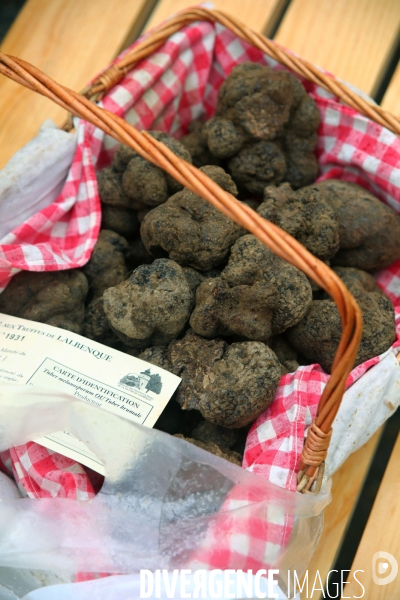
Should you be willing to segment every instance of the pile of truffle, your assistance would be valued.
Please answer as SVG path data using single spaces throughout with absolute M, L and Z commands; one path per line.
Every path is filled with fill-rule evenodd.
M 341 333 L 340 316 L 333 301 L 301 272 L 277 256 L 255 238 L 202 199 L 127 147 L 118 147 L 111 166 L 98 173 L 99 191 L 103 207 L 102 231 L 89 262 L 82 270 L 46 273 L 22 273 L 16 276 L 0 297 L 0 311 L 68 329 L 169 370 L 183 379 L 156 426 L 239 464 L 249 426 L 272 402 L 281 376 L 303 364 L 318 363 L 329 373 Z M 394 311 L 391 303 L 370 274 L 393 263 L 400 255 L 400 219 L 394 211 L 360 186 L 334 179 L 313 185 L 318 170 L 314 152 L 320 113 L 295 76 L 247 62 L 235 68 L 220 88 L 216 116 L 205 122 L 195 122 L 181 142 L 162 132 L 150 132 L 155 138 L 168 146 L 176 155 L 196 165 L 225 190 L 295 237 L 314 255 L 331 265 L 356 298 L 364 316 L 364 330 L 356 365 L 385 351 L 395 339 Z

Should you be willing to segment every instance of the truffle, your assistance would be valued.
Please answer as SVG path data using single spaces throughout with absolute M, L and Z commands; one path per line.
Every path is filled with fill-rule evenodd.
M 254 194 L 261 194 L 264 186 L 287 181 L 296 189 L 309 184 L 314 181 L 318 171 L 318 164 L 313 152 L 317 141 L 316 133 L 320 120 L 320 116 L 316 103 L 306 92 L 301 83 L 291 74 L 285 71 L 275 71 L 266 66 L 253 63 L 242 63 L 234 68 L 219 90 L 216 116 L 206 123 L 204 130 L 207 134 L 208 147 L 215 156 L 229 159 L 228 168 L 236 182 Z
M 283 375 L 284 374 L 296 371 L 299 366 L 297 358 L 297 353 L 289 344 L 283 335 L 277 335 L 269 340 L 268 345 L 273 351 L 276 355 L 282 366 L 284 371 Z
M 121 175 L 113 170 L 112 167 L 106 167 L 100 171 L 97 175 L 98 190 L 101 201 L 106 205 L 130 208 L 130 204 L 129 200 L 124 193 L 122 188 Z
M 197 410 L 210 422 L 229 428 L 239 428 L 251 422 L 272 402 L 280 377 L 280 364 L 274 353 L 261 342 L 242 342 L 229 345 L 220 339 L 207 340 L 189 331 L 182 340 L 175 340 L 171 342 L 162 362 L 163 366 L 182 378 L 175 397 L 184 410 Z M 169 362 L 169 366 L 166 365 L 166 358 Z
M 282 146 L 286 160 L 286 168 L 284 180 L 291 184 L 293 189 L 297 189 L 309 185 L 314 182 L 317 177 L 319 169 L 318 163 L 314 151 L 317 139 L 316 135 L 306 140 L 295 135 L 290 131 L 285 133 L 282 139 Z
M 116 155 L 116 159 L 118 168 L 122 168 L 125 162 L 126 165 L 122 175 L 122 188 L 127 197 L 136 202 L 147 205 L 151 207 L 157 206 L 165 202 L 171 193 L 175 193 L 181 190 L 183 186 L 168 174 L 136 153 L 131 154 L 129 160 L 121 160 L 120 156 Z M 172 152 L 189 163 L 193 162 L 187 149 L 179 142 L 171 136 L 162 132 L 156 131 L 151 131 L 150 135 L 167 146 Z
M 189 133 L 181 138 L 180 142 L 189 152 L 192 158 L 193 165 L 199 168 L 208 165 L 218 164 L 218 160 L 212 156 L 207 144 L 207 137 L 204 131 L 204 123 L 200 121 L 194 121 L 189 126 Z
M 238 430 L 228 429 L 214 424 L 208 421 L 203 421 L 196 426 L 193 430 L 191 436 L 195 439 L 204 443 L 212 442 L 216 444 L 221 448 L 232 448 L 238 439 Z
M 115 346 L 119 339 L 111 329 L 106 317 L 104 310 L 102 297 L 98 297 L 91 301 L 86 308 L 85 315 L 85 320 L 83 328 L 83 335 L 88 338 L 109 346 Z
M 166 203 L 152 210 L 145 216 L 141 228 L 141 237 L 148 252 L 156 257 L 168 257 L 183 266 L 190 266 L 204 271 L 211 269 L 220 264 L 227 258 L 230 248 L 237 238 L 244 234 L 244 230 L 203 199 L 190 191 L 186 189 L 171 197 Z M 233 195 L 237 194 L 236 187 L 231 178 L 222 168 L 214 166 L 208 166 L 201 169 L 218 184 Z
M 155 261 L 150 265 L 142 265 L 137 268 L 128 279 L 117 286 L 107 289 L 104 293 L 104 308 L 107 319 L 111 327 L 122 341 L 128 346 L 135 348 L 143 348 L 153 345 L 166 345 L 182 331 L 188 321 L 193 304 L 193 296 L 186 278 L 180 266 L 169 259 L 160 259 Z
M 293 102 L 294 96 L 289 74 L 285 72 L 274 71 L 268 67 L 255 63 L 248 62 L 235 66 L 229 76 L 223 83 L 219 89 L 216 116 L 232 121 L 236 126 L 241 128 L 251 139 L 272 140 L 282 133 L 284 126 L 289 120 L 291 107 Z
M 305 275 L 297 269 L 273 253 L 252 235 L 245 235 L 235 242 L 231 250 L 231 254 L 227 265 L 223 270 L 220 278 L 208 279 L 199 286 L 196 293 L 196 306 L 190 318 L 190 325 L 197 334 L 207 337 L 214 337 L 218 335 L 239 335 L 248 339 L 266 342 L 271 336 L 282 332 L 300 321 L 307 311 L 312 300 L 312 293 L 310 285 Z
M 140 237 L 138 237 L 131 241 L 127 250 L 125 257 L 126 263 L 129 269 L 132 270 L 143 264 L 150 264 L 153 262 L 153 258 L 147 251 Z
M 137 212 L 131 209 L 103 204 L 102 207 L 102 229 L 110 230 L 128 239 L 133 237 L 139 232 L 139 221 Z
M 106 230 L 102 230 L 95 245 L 90 259 L 83 269 L 84 272 L 89 282 L 93 298 L 101 297 L 107 288 L 116 286 L 126 278 L 128 273 L 125 263 L 124 254 L 127 250 L 128 244 L 126 240 L 115 232 Z
M 246 190 L 255 194 L 261 194 L 266 186 L 272 184 L 278 184 L 283 180 L 286 170 L 286 164 L 285 157 L 280 146 L 274 142 L 266 141 L 260 141 L 252 144 L 247 145 L 235 156 L 229 160 L 228 169 L 232 176 L 235 182 L 245 187 Z
M 211 441 L 205 442 L 196 439 L 185 437 L 180 434 L 175 434 L 174 437 L 180 438 L 213 454 L 220 457 L 241 467 L 242 465 L 242 460 L 240 454 L 227 448 L 221 448 L 215 443 Z
M 363 334 L 355 362 L 355 366 L 386 351 L 391 345 L 396 337 L 394 310 L 390 301 L 374 282 L 371 275 L 352 269 L 340 268 L 334 269 L 345 282 L 359 304 L 363 317 Z M 341 322 L 339 313 L 334 302 L 329 299 L 313 300 L 305 317 L 296 326 L 284 333 L 291 345 L 311 362 L 319 363 L 326 372 L 330 372 L 336 350 L 339 343 L 341 332 Z
M 184 410 L 184 416 L 189 415 L 191 425 L 186 428 L 185 435 L 207 441 L 217 442 L 222 447 L 236 443 L 236 436 L 230 434 L 225 430 L 240 428 L 254 421 L 261 412 L 272 402 L 281 374 L 279 361 L 271 349 L 259 342 L 241 342 L 229 344 L 220 339 L 208 340 L 197 335 L 190 329 L 181 340 L 174 340 L 168 346 L 149 348 L 140 353 L 139 358 L 169 371 L 183 378 L 174 396 Z M 198 418 L 200 414 L 209 422 L 215 424 L 214 428 L 200 422 Z
M 242 147 L 246 139 L 245 135 L 234 125 L 232 121 L 219 117 L 215 117 L 206 122 L 204 129 L 204 134 L 206 137 L 208 147 L 213 156 L 220 158 L 227 158 L 237 154 Z
M 130 160 L 122 176 L 122 188 L 127 197 L 138 203 L 154 207 L 166 201 L 168 197 L 168 188 L 166 178 L 163 170 L 148 161 L 139 155 L 137 155 Z
M 206 420 L 222 427 L 232 429 L 240 428 L 254 421 L 257 417 L 272 401 L 280 379 L 280 363 L 270 348 L 260 342 L 241 342 L 229 344 L 220 339 L 208 340 L 201 337 L 189 330 L 182 339 L 172 341 L 168 347 L 148 349 L 141 353 L 140 358 L 178 375 L 182 380 L 175 394 L 176 399 L 186 413 L 197 415 L 199 411 Z M 192 438 L 199 424 L 198 420 L 190 429 Z
M 289 183 L 283 183 L 279 187 L 271 186 L 264 189 L 264 201 L 256 210 L 261 216 L 274 223 L 298 240 L 302 244 L 313 254 L 322 260 L 327 260 L 336 254 L 339 248 L 339 225 L 332 208 L 323 198 L 317 189 L 310 187 L 303 190 L 293 191 Z
M 147 206 L 153 207 L 165 202 L 169 195 L 181 190 L 183 186 L 172 177 L 157 166 L 149 162 L 133 150 L 121 144 L 116 150 L 111 167 L 107 167 L 100 171 L 97 176 L 100 199 L 104 204 L 127 209 L 143 210 Z M 179 157 L 191 163 L 191 156 L 187 149 L 179 142 L 168 134 L 158 131 L 148 132 L 156 139 L 164 144 Z
M 363 188 L 355 184 L 334 179 L 312 185 L 332 208 L 339 224 L 339 251 L 332 260 L 333 264 L 348 267 L 371 271 L 387 267 L 400 257 L 400 217 L 389 207 Z
M 88 282 L 84 274 L 78 270 L 66 270 L 64 271 L 42 272 L 21 272 L 15 276 L 0 296 L 0 312 L 30 320 L 44 323 L 69 330 L 75 333 L 81 334 L 84 320 L 84 303 L 88 290 Z

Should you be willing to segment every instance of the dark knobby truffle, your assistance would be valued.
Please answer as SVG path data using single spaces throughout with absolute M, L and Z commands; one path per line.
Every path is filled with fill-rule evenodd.
M 238 127 L 250 138 L 264 140 L 272 140 L 281 134 L 285 125 L 289 121 L 291 107 L 294 99 L 293 88 L 287 73 L 275 71 L 266 66 L 255 63 L 243 63 L 233 68 L 228 78 L 224 81 L 219 90 L 216 116 L 232 121 Z
M 216 116 L 207 123 L 204 130 L 207 134 L 208 147 L 214 155 L 223 158 L 230 158 L 228 168 L 236 182 L 252 193 L 261 194 L 264 186 L 287 181 L 296 189 L 309 184 L 315 180 L 318 170 L 318 164 L 314 154 L 317 137 L 316 133 L 320 120 L 319 112 L 315 102 L 306 92 L 301 83 L 290 73 L 283 71 L 275 71 L 266 66 L 252 63 L 242 63 L 234 68 L 219 90 Z
M 194 409 L 199 411 L 206 420 L 226 428 L 240 428 L 253 421 L 272 402 L 280 377 L 280 365 L 276 356 L 267 346 L 260 342 L 242 342 L 229 345 L 221 340 L 207 340 L 189 331 L 182 340 L 175 340 L 169 345 L 168 356 L 172 369 L 183 379 L 176 393 L 176 399 L 184 410 Z
M 93 298 L 101 297 L 107 288 L 116 286 L 126 278 L 128 274 L 127 268 L 125 264 L 124 255 L 128 248 L 128 244 L 125 239 L 113 231 L 102 230 L 95 245 L 90 259 L 83 269 L 90 285 L 90 290 Z
M 203 132 L 206 137 L 208 147 L 212 155 L 218 158 L 228 158 L 238 153 L 246 140 L 246 136 L 234 125 L 232 121 L 218 117 L 215 117 L 206 122 Z
M 366 190 L 358 185 L 339 180 L 332 179 L 313 185 L 332 208 L 339 224 L 339 251 L 332 260 L 333 264 L 370 271 L 384 268 L 390 265 L 400 257 L 400 217 L 391 209 Z
M 88 338 L 109 346 L 115 346 L 118 342 L 118 338 L 114 332 L 112 331 L 105 315 L 102 297 L 97 297 L 88 304 L 85 311 L 85 320 L 83 328 L 83 335 Z
M 194 267 L 200 270 L 209 270 L 222 263 L 228 255 L 230 248 L 237 238 L 244 234 L 244 230 L 231 220 L 200 197 L 186 189 L 171 197 L 165 204 L 152 210 L 145 216 L 141 228 L 141 234 L 143 242 L 148 252 L 154 256 L 167 256 L 181 265 Z M 236 188 L 230 176 L 219 167 L 209 166 L 201 169 L 224 189 L 234 195 L 238 194 Z
M 200 425 L 196 416 L 200 413 L 208 421 L 224 428 L 234 429 L 242 427 L 254 421 L 261 412 L 272 402 L 281 374 L 280 363 L 271 349 L 261 342 L 243 342 L 228 344 L 220 339 L 208 340 L 201 337 L 189 330 L 181 340 L 172 341 L 168 347 L 160 347 L 150 348 L 141 353 L 140 358 L 178 375 L 182 380 L 175 394 L 175 398 L 187 414 L 195 416 L 187 434 L 205 441 L 203 428 L 207 429 L 207 425 Z M 221 445 L 235 444 L 235 438 L 222 429 L 216 429 Z M 209 430 L 206 438 L 211 441 L 211 434 Z
M 192 158 L 193 165 L 199 168 L 203 166 L 218 164 L 218 159 L 212 156 L 207 144 L 207 136 L 204 130 L 204 122 L 198 120 L 192 122 L 189 126 L 189 133 L 181 138 L 179 141 L 189 152 Z
M 185 437 L 181 434 L 175 434 L 174 438 L 175 437 L 182 439 L 213 454 L 231 462 L 241 467 L 242 465 L 242 460 L 240 454 L 227 448 L 221 448 L 215 443 L 211 441 L 206 442 L 191 438 Z
M 357 300 L 363 315 L 363 334 L 355 362 L 355 366 L 386 351 L 396 338 L 394 310 L 390 301 L 376 285 L 371 275 L 353 269 L 341 268 L 334 268 L 336 272 L 344 281 Z M 330 372 L 336 350 L 339 343 L 341 331 L 341 323 L 340 316 L 335 304 L 331 299 L 313 300 L 308 312 L 302 320 L 285 334 L 291 345 L 311 362 L 319 363 L 325 371 Z
M 283 183 L 279 187 L 271 186 L 264 189 L 264 201 L 256 210 L 261 216 L 274 223 L 294 237 L 309 250 L 312 254 L 325 261 L 333 257 L 339 249 L 339 225 L 332 208 L 323 198 L 317 189 L 311 187 L 304 189 L 293 191 L 289 183 Z
M 181 190 L 183 186 L 159 167 L 149 162 L 134 151 L 121 144 L 116 150 L 111 167 L 106 167 L 97 174 L 98 186 L 100 198 L 103 204 L 119 208 L 141 210 L 149 206 L 153 207 L 165 202 L 169 195 Z M 186 148 L 172 136 L 159 131 L 149 132 L 154 138 L 163 143 L 176 155 L 188 162 L 192 162 L 190 154 Z
M 253 144 L 246 145 L 237 155 L 229 160 L 228 168 L 235 182 L 245 187 L 246 190 L 255 194 L 261 194 L 266 186 L 272 184 L 279 184 L 284 178 L 286 170 L 286 164 L 285 157 L 280 146 L 277 143 L 268 141 L 260 141 Z
M 107 289 L 104 293 L 104 308 L 107 319 L 111 327 L 122 341 L 128 346 L 135 348 L 142 348 L 154 345 L 161 345 L 166 344 L 179 335 L 188 321 L 193 304 L 193 296 L 186 278 L 180 266 L 172 261 L 165 259 L 154 260 L 151 265 L 142 265 L 137 268 L 128 279 L 117 286 Z
M 139 231 L 138 212 L 131 209 L 103 204 L 102 207 L 102 229 L 112 231 L 128 239 L 134 237 Z
M 266 248 L 258 239 L 251 235 L 244 235 L 233 245 L 227 266 L 223 270 L 220 278 L 208 279 L 199 286 L 196 293 L 196 306 L 191 316 L 190 323 L 195 332 L 206 337 L 213 337 L 217 335 L 238 335 L 248 339 L 266 342 L 271 336 L 282 332 L 300 321 L 307 311 L 312 300 L 312 293 L 310 285 L 304 274 Z
M 84 274 L 78 270 L 66 270 L 68 271 L 44 272 L 31 272 L 23 271 L 15 276 L 0 296 L 0 312 L 30 320 L 45 323 L 80 334 L 83 326 L 85 309 L 84 303 L 88 290 L 88 282 Z
M 116 152 L 114 162 L 120 170 L 126 162 L 122 177 L 122 189 L 127 197 L 136 202 L 152 207 L 158 206 L 167 200 L 168 196 L 181 190 L 183 186 L 163 170 L 132 151 L 127 157 L 125 152 L 122 156 Z M 166 145 L 172 152 L 187 162 L 191 163 L 192 159 L 187 149 L 179 142 L 171 136 L 162 132 L 157 131 L 149 132 L 152 137 Z

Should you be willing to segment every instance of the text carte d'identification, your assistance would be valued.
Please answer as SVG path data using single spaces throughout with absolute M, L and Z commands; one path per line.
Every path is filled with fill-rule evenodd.
M 69 394 L 73 397 L 149 427 L 154 425 L 182 379 L 171 373 L 144 361 L 108 347 L 74 333 L 45 324 L 11 316 L 0 313 L 0 381 L 28 385 L 38 385 L 55 389 Z M 64 430 L 35 440 L 37 443 L 77 461 L 104 475 L 104 468 L 102 464 L 86 445 L 71 434 Z

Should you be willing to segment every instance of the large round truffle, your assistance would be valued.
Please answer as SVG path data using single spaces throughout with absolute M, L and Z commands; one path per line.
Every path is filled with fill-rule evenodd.
M 339 249 L 339 225 L 332 208 L 323 198 L 319 191 L 311 187 L 303 190 L 293 191 L 289 183 L 283 183 L 279 187 L 271 186 L 264 189 L 264 200 L 257 210 L 261 216 L 274 223 L 294 237 L 313 254 L 324 261 L 333 257 Z
M 355 184 L 335 179 L 331 179 L 313 185 L 332 208 L 339 224 L 339 239 L 340 249 L 333 259 L 333 264 L 370 271 L 387 267 L 400 257 L 400 217 L 389 207 L 363 188 Z
M 394 310 L 390 301 L 376 285 L 371 275 L 352 269 L 338 268 L 337 273 L 345 282 L 359 304 L 363 317 L 363 334 L 355 362 L 355 366 L 386 351 L 391 345 L 396 337 Z M 295 326 L 289 330 L 285 334 L 291 345 L 311 362 L 319 363 L 325 371 L 330 372 L 336 350 L 339 343 L 341 332 L 341 319 L 335 304 L 331 299 L 314 300 L 304 318 Z
M 266 342 L 271 336 L 282 332 L 300 321 L 307 311 L 312 300 L 311 286 L 303 273 L 273 253 L 252 235 L 244 235 L 233 245 L 227 266 L 223 270 L 220 278 L 209 279 L 200 284 L 196 293 L 196 306 L 191 316 L 190 323 L 195 332 L 206 337 L 214 337 L 218 335 L 239 335 L 248 339 Z
M 185 326 L 189 318 L 193 303 L 193 296 L 186 278 L 180 266 L 169 259 L 160 259 L 155 261 L 150 265 L 142 265 L 137 268 L 128 279 L 117 286 L 107 289 L 104 293 L 104 310 L 111 327 L 122 341 L 128 346 L 135 348 L 142 348 L 152 345 L 161 345 L 166 344 L 179 335 Z
M 53 272 L 31 272 L 23 271 L 15 276 L 0 296 L 0 312 L 30 320 L 45 323 L 81 334 L 84 320 L 84 303 L 88 290 L 88 282 L 84 274 L 79 269 Z
M 244 130 L 247 135 L 255 139 L 270 140 L 275 139 L 283 130 L 284 125 L 288 122 L 290 115 L 290 110 L 294 99 L 293 90 L 288 74 L 273 70 L 263 65 L 248 62 L 235 66 L 229 76 L 223 83 L 219 90 L 216 115 L 231 121 Z
M 229 345 L 220 339 L 207 340 L 189 331 L 182 340 L 176 340 L 170 343 L 167 353 L 160 355 L 161 365 L 180 376 L 182 380 L 176 392 L 176 399 L 184 410 L 197 409 L 208 421 L 227 428 L 239 428 L 253 421 L 272 401 L 280 379 L 280 364 L 274 353 L 261 342 L 242 342 Z
M 187 335 L 183 340 L 174 342 L 168 351 L 173 365 L 181 368 L 179 374 L 183 380 L 178 390 L 177 399 L 183 408 L 199 410 L 205 419 L 222 426 L 230 428 L 239 428 L 254 420 L 272 401 L 280 378 L 279 362 L 273 352 L 261 342 L 249 342 L 235 343 L 229 346 L 223 342 L 202 340 L 197 336 Z M 196 360 L 197 350 L 200 354 Z
M 230 248 L 237 238 L 244 234 L 244 230 L 231 220 L 200 197 L 186 189 L 171 197 L 166 203 L 150 211 L 145 217 L 141 226 L 141 236 L 144 244 L 149 253 L 156 257 L 166 256 L 182 265 L 191 266 L 200 270 L 208 270 L 222 263 L 228 255 Z M 218 184 L 233 195 L 237 194 L 236 187 L 230 176 L 219 167 L 209 166 L 201 169 Z

